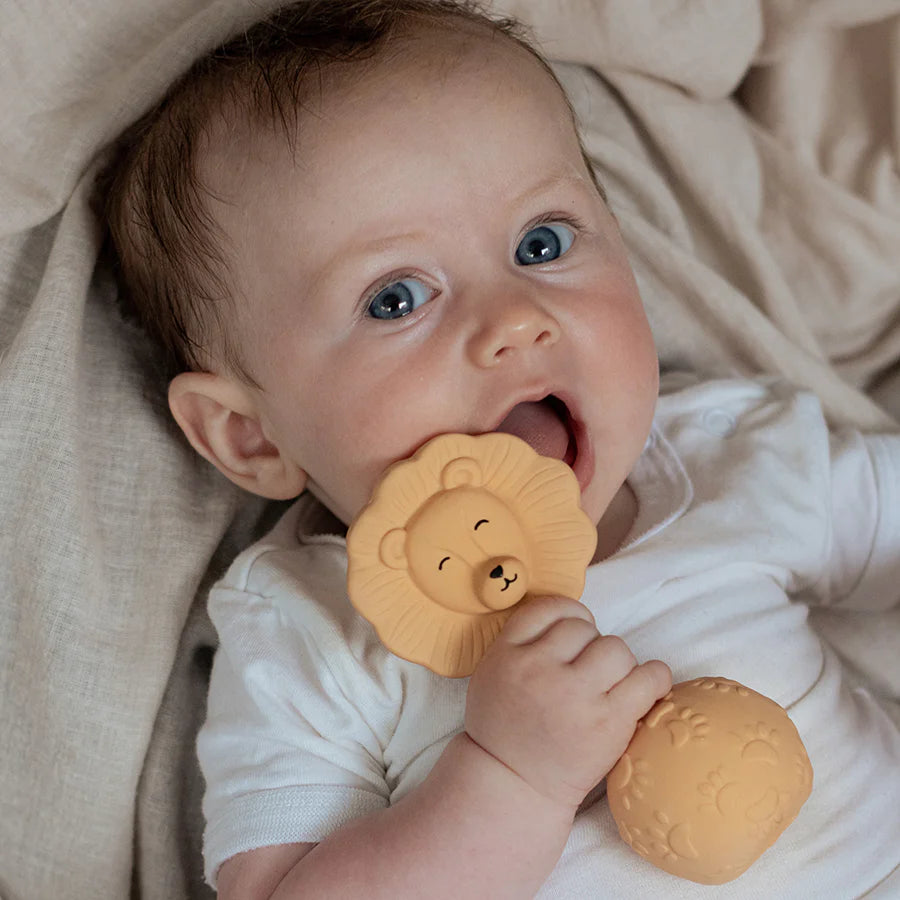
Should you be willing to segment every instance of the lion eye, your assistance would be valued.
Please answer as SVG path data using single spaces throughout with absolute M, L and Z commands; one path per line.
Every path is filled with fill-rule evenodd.
M 475 525 L 473 530 L 477 530 L 482 524 L 486 524 L 490 521 L 486 519 L 480 519 Z
M 445 556 L 440 562 L 438 568 L 440 570 L 441 570 L 445 562 L 446 562 L 451 559 L 450 558 L 449 556 Z

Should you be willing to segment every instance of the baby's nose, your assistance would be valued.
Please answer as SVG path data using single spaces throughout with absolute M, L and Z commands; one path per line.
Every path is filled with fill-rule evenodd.
M 493 367 L 516 352 L 523 352 L 535 347 L 549 347 L 556 343 L 561 335 L 561 329 L 555 318 L 546 310 L 532 299 L 524 296 L 515 296 L 502 299 L 488 300 L 485 307 L 479 311 L 479 320 L 469 343 L 469 352 L 473 362 L 482 367 Z

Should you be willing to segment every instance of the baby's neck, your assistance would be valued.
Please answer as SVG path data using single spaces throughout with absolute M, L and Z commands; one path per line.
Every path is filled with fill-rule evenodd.
M 610 556 L 621 546 L 631 529 L 637 516 L 638 505 L 636 496 L 626 481 L 620 488 L 614 496 L 597 526 L 598 541 L 596 550 L 591 564 L 596 563 Z

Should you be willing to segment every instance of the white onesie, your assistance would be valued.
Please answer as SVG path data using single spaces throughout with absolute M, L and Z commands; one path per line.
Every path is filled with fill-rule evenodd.
M 622 843 L 603 797 L 577 815 L 571 837 L 539 897 L 846 898 L 900 895 L 900 733 L 872 697 L 846 683 L 840 662 L 807 622 L 807 603 L 878 610 L 900 603 L 900 436 L 829 435 L 817 399 L 774 382 L 718 381 L 660 398 L 652 436 L 628 481 L 640 502 L 638 519 L 626 544 L 611 558 L 589 568 L 583 599 L 602 632 L 622 635 L 639 660 L 658 656 L 671 666 L 675 682 L 703 675 L 723 675 L 741 682 L 786 706 L 805 743 L 814 769 L 813 794 L 789 829 L 741 878 L 717 888 L 696 885 L 655 869 Z M 208 600 L 220 640 L 210 687 L 208 717 L 197 746 L 206 781 L 204 853 L 207 877 L 213 886 L 219 864 L 240 851 L 272 844 L 319 841 L 353 817 L 385 807 L 422 781 L 452 736 L 462 729 L 467 680 L 443 678 L 389 653 L 346 599 L 346 545 L 339 535 L 300 536 L 304 504 L 298 503 L 266 538 L 240 555 Z

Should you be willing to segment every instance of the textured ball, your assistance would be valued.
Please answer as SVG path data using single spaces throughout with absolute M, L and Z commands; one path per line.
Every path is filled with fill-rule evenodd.
M 812 789 L 812 768 L 799 734 L 784 709 L 772 700 L 732 680 L 714 676 L 678 684 L 642 718 L 627 749 L 607 778 L 607 799 L 623 839 L 641 856 L 669 873 L 704 884 L 718 884 L 737 878 L 775 841 L 796 816 Z

